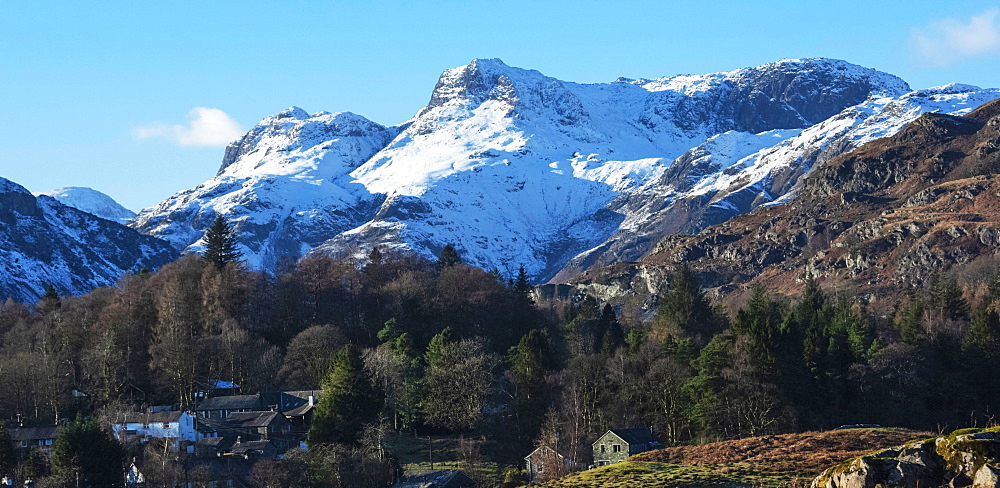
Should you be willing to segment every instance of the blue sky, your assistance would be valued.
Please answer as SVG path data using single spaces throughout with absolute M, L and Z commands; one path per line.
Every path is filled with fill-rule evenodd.
M 218 168 L 227 141 L 265 117 L 294 104 L 310 111 L 351 111 L 386 125 L 404 122 L 425 104 L 440 72 L 479 57 L 499 57 L 509 65 L 532 69 L 571 82 L 608 82 L 620 76 L 636 78 L 723 71 L 795 57 L 833 57 L 896 74 L 918 89 L 956 81 L 988 87 L 1000 87 L 1000 9 L 995 1 L 684 2 L 658 1 L 275 1 L 64 2 L 0 0 L 0 174 L 37 192 L 67 186 L 89 186 L 109 194 L 134 211 L 211 178 Z

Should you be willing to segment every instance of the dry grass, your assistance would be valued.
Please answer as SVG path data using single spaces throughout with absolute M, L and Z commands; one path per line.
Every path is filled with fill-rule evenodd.
M 647 452 L 631 457 L 628 461 L 578 473 L 537 486 L 549 488 L 606 487 L 658 487 L 667 486 L 679 488 L 711 487 L 796 488 L 805 487 L 826 468 L 858 455 L 902 444 L 915 439 L 929 437 L 930 433 L 899 429 L 852 429 L 832 431 L 756 437 L 701 445 L 670 448 Z

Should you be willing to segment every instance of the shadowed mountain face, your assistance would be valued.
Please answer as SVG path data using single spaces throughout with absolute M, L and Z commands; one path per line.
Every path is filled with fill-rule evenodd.
M 872 142 L 819 166 L 800 181 L 796 197 L 783 205 L 764 207 L 711 227 L 696 235 L 666 236 L 641 263 L 616 265 L 587 272 L 578 282 L 582 287 L 650 290 L 660 287 L 665 269 L 685 262 L 701 276 L 703 283 L 724 295 L 745 290 L 756 282 L 782 292 L 797 292 L 805 275 L 813 276 L 835 288 L 846 288 L 873 301 L 895 297 L 904 290 L 925 284 L 949 269 L 975 269 L 1000 251 L 1000 177 L 994 175 L 1000 168 L 1000 101 L 993 101 L 963 117 L 934 113 L 925 113 L 893 136 Z
M 273 270 L 282 259 L 296 259 L 307 253 L 364 253 L 373 246 L 410 249 L 434 257 L 446 243 L 455 244 L 466 262 L 513 276 L 522 264 L 535 281 L 568 279 L 591 267 L 643 257 L 664 234 L 697 231 L 785 196 L 809 168 L 859 144 L 889 134 L 927 110 L 962 114 L 975 105 L 1000 96 L 999 92 L 958 85 L 918 93 L 894 76 L 840 61 L 825 59 L 786 60 L 731 72 L 585 84 L 567 82 L 486 58 L 443 72 L 426 106 L 404 125 L 386 128 L 351 113 L 309 113 L 294 107 L 261 122 L 227 150 L 217 176 L 140 213 L 132 225 L 141 231 L 169 240 L 178 250 L 200 248 L 203 229 L 220 214 L 236 226 L 245 256 L 253 267 Z
M 0 178 L 0 301 L 9 298 L 30 303 L 35 302 L 44 292 L 44 285 L 51 284 L 61 294 L 81 294 L 101 286 L 112 285 L 125 273 L 138 271 L 143 268 L 154 269 L 178 257 L 178 253 L 165 242 L 150 236 L 143 235 L 130 228 L 63 204 L 48 196 L 35 197 L 24 188 L 6 179 Z

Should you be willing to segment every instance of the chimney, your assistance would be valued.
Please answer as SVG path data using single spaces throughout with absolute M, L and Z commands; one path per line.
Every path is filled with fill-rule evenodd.
M 236 443 L 237 444 L 241 444 L 241 436 L 237 436 Z
M 313 395 L 309 395 L 308 398 L 308 405 L 310 406 L 314 406 L 315 404 L 315 396 Z

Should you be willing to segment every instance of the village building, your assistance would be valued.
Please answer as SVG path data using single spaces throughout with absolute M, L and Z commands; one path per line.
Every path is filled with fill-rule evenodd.
M 560 477 L 573 470 L 576 464 L 564 456 L 548 446 L 541 446 L 525 457 L 526 471 L 529 481 L 532 482 L 543 481 Z
M 162 411 L 128 412 L 121 414 L 112 426 L 112 430 L 118 440 L 124 443 L 137 443 L 142 444 L 153 438 L 167 439 L 171 440 L 171 449 L 176 452 L 181 451 L 193 453 L 195 444 L 199 438 L 208 434 L 200 434 L 196 426 L 196 418 L 187 412 L 179 411 Z
M 138 468 L 134 461 L 133 461 L 125 473 L 125 488 L 140 488 L 145 486 L 145 478 Z
M 195 413 L 198 417 L 206 419 L 225 419 L 229 414 L 235 413 L 272 410 L 267 408 L 260 394 L 253 395 L 235 395 L 211 397 L 201 402 L 194 410 Z
M 10 434 L 14 447 L 27 451 L 35 449 L 47 454 L 51 453 L 52 447 L 57 434 L 58 426 L 44 426 L 42 427 L 20 427 L 10 430 Z
M 264 398 L 288 419 L 291 425 L 291 432 L 303 436 L 311 426 L 314 410 L 322 390 L 304 390 L 302 391 L 288 391 L 265 393 Z M 272 401 L 272 395 L 276 397 Z
M 634 428 L 630 429 L 611 429 L 593 443 L 593 458 L 595 466 L 602 466 L 623 461 L 629 456 L 661 447 L 661 443 L 649 429 L 641 428 Z

